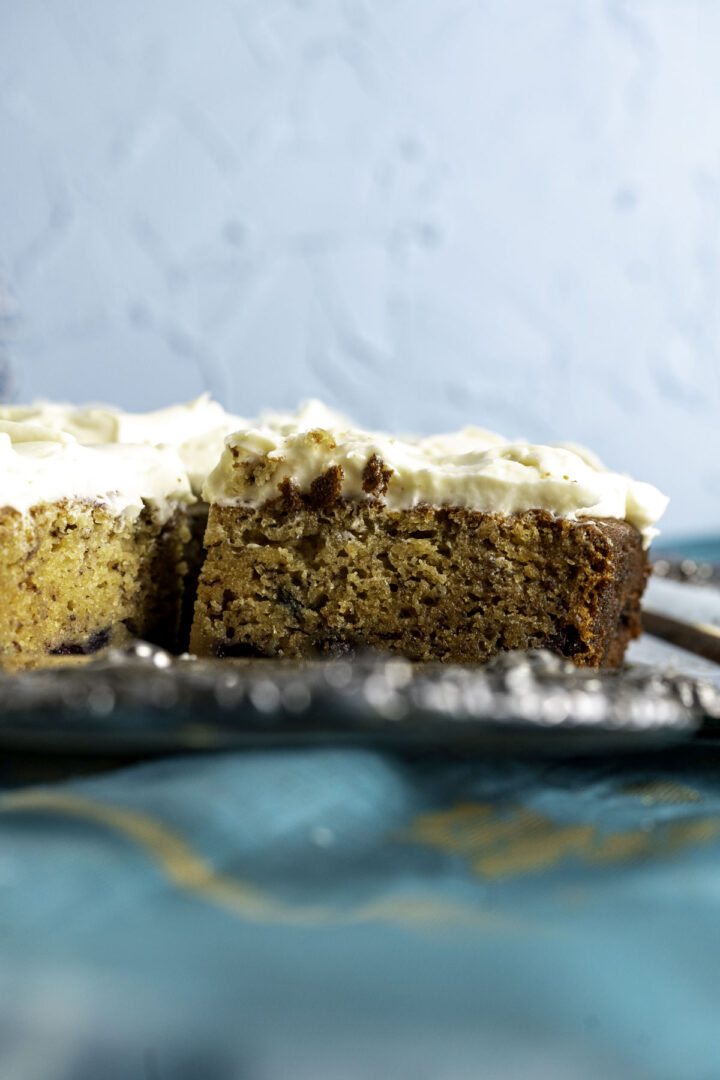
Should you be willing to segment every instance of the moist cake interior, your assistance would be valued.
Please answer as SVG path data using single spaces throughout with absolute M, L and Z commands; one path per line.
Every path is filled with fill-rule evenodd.
M 179 509 L 167 521 L 147 506 L 136 519 L 118 514 L 99 504 L 74 499 L 39 506 L 24 515 L 7 508 L 0 512 L 0 590 L 3 597 L 13 599 L 0 605 L 0 659 L 6 668 L 36 666 L 45 657 L 88 655 L 108 645 L 123 644 L 135 637 L 149 639 L 167 647 L 175 648 L 180 616 L 180 602 L 186 569 L 183 551 L 190 538 L 185 512 Z
M 618 665 L 629 640 L 640 632 L 639 604 L 649 569 L 639 530 L 621 520 L 570 521 L 541 510 L 507 515 L 463 509 L 422 506 L 395 512 L 375 503 L 338 500 L 323 506 L 323 490 L 318 487 L 310 498 L 296 493 L 260 507 L 212 506 L 206 539 L 207 556 L 199 585 L 191 649 L 201 655 L 295 657 L 342 653 L 369 646 L 413 659 L 479 663 L 501 650 L 550 647 L 583 666 Z

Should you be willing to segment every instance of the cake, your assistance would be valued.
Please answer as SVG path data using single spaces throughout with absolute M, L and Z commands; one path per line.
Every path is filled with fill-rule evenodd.
M 39 402 L 29 405 L 0 405 L 0 420 L 38 425 L 50 430 L 68 434 L 84 445 L 123 444 L 173 447 L 179 454 L 196 499 L 186 507 L 187 538 L 182 555 L 185 566 L 180 622 L 174 642 L 181 650 L 187 647 L 193 615 L 197 583 L 204 557 L 203 540 L 208 520 L 208 505 L 201 496 L 204 483 L 220 457 L 225 438 L 238 429 L 249 426 L 252 422 L 229 412 L 206 392 L 194 400 L 147 412 L 127 412 L 108 405 L 77 405 L 55 402 Z M 305 428 L 327 424 L 345 424 L 347 419 L 316 400 L 304 402 L 296 413 L 266 411 L 256 421 L 283 434 L 294 430 L 298 425 Z
M 647 549 L 667 500 L 654 487 L 606 470 L 595 456 L 579 447 L 522 445 L 478 429 L 423 439 L 400 439 L 343 425 L 312 426 L 297 419 L 294 424 L 250 426 L 227 437 L 218 466 L 209 475 L 202 494 L 210 507 L 190 648 L 200 656 L 308 657 L 343 654 L 369 648 L 417 660 L 481 663 L 502 650 L 547 647 L 586 667 L 617 666 L 629 641 L 640 633 L 640 601 L 649 571 Z
M 173 447 L 180 456 L 196 500 L 186 508 L 187 539 L 183 551 L 185 589 L 181 604 L 181 615 L 175 643 L 182 649 L 187 646 L 194 605 L 196 585 L 203 559 L 203 537 L 207 525 L 208 507 L 199 496 L 208 474 L 218 461 L 225 436 L 249 422 L 240 417 L 230 414 L 206 393 L 194 400 L 143 413 L 126 412 L 107 405 L 75 405 L 53 402 L 0 406 L 0 419 L 36 424 L 55 431 L 70 434 L 83 444 L 125 444 Z
M 371 648 L 417 660 L 482 662 L 501 650 L 547 647 L 587 666 L 616 666 L 640 628 L 640 601 L 649 569 L 647 549 L 667 500 L 656 489 L 605 469 L 593 453 L 575 445 L 532 446 L 473 427 L 451 435 L 401 439 L 359 428 L 318 402 L 308 402 L 296 413 L 264 413 L 254 422 L 231 415 L 206 395 L 193 402 L 148 413 L 125 413 L 105 407 L 46 404 L 0 408 L 0 584 L 6 599 L 0 610 L 0 661 L 6 666 L 31 666 L 79 656 L 140 636 L 175 649 L 185 648 L 192 618 L 191 649 L 205 656 L 315 657 Z
M 0 662 L 5 668 L 38 666 L 59 657 L 81 656 L 140 637 L 168 646 L 176 645 L 186 567 L 183 553 L 189 537 L 188 510 L 193 500 L 186 471 L 175 449 L 112 444 L 84 446 L 68 433 L 25 422 L 0 421 L 0 592 Z

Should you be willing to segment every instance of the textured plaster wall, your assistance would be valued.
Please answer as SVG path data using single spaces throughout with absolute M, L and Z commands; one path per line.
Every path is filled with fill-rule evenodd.
M 139 410 L 209 390 L 240 413 L 314 394 L 372 424 L 429 429 L 474 422 L 537 440 L 574 439 L 590 443 L 610 464 L 660 484 L 674 498 L 665 526 L 673 534 L 720 528 L 720 6 L 707 0 L 366 0 L 126 0 L 122 4 L 87 0 L 0 2 L 0 261 L 14 308 L 3 306 L 14 398 L 108 399 Z

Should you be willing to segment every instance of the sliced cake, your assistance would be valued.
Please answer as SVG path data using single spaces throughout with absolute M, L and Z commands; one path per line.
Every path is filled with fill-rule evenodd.
M 189 538 L 188 509 L 194 500 L 184 467 L 175 450 L 143 446 L 115 445 L 83 446 L 71 435 L 26 423 L 0 420 L 0 658 L 5 667 L 36 667 L 56 657 L 90 654 L 110 644 L 121 644 L 137 636 L 172 647 L 176 642 L 185 572 L 184 548 Z
M 205 484 L 204 497 L 210 503 L 205 562 L 200 579 L 190 646 L 198 655 L 307 657 L 372 647 L 416 660 L 479 662 L 502 650 L 550 647 L 582 666 L 618 665 L 629 641 L 640 632 L 640 600 L 649 570 L 647 547 L 667 500 L 653 487 L 607 471 L 593 455 L 578 448 L 512 444 L 490 433 L 470 428 L 456 435 L 404 440 L 343 426 L 310 428 L 299 420 L 280 429 L 269 425 L 241 430 L 228 438 L 219 463 Z

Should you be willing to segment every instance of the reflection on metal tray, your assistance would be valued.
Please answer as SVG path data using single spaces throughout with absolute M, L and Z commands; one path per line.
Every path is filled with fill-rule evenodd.
M 300 663 L 269 660 L 202 660 L 174 656 L 142 642 L 125 651 L 116 651 L 83 665 L 0 677 L 0 744 L 7 749 L 129 754 L 266 745 L 327 743 L 458 748 L 470 746 L 487 751 L 578 753 L 654 747 L 686 739 L 720 717 L 720 688 L 691 676 L 667 673 L 646 664 L 631 664 L 617 672 L 583 671 L 547 652 L 507 653 L 481 668 L 419 663 L 368 655 L 352 659 Z

